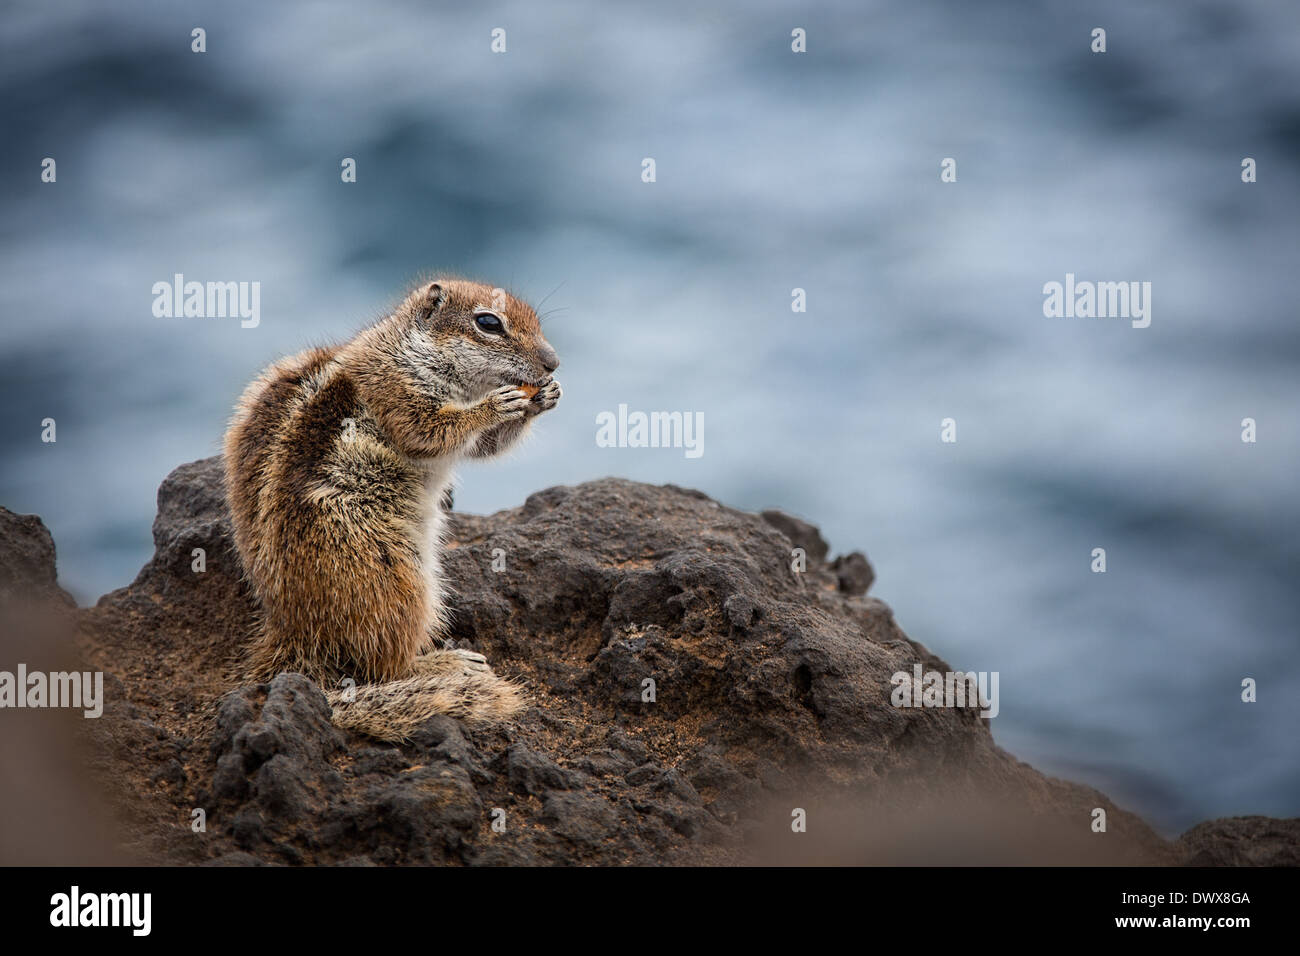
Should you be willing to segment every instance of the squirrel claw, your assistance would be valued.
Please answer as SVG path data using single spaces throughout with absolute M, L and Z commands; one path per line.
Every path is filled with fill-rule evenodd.
M 529 402 L 528 396 L 515 385 L 506 385 L 493 390 L 485 400 L 494 409 L 500 421 L 510 421 L 523 417 L 526 413 Z
M 529 402 L 528 411 L 529 415 L 536 415 L 555 407 L 562 395 L 562 390 L 558 381 L 553 378 L 548 384 L 538 390 Z
M 462 649 L 457 649 L 453 653 L 463 660 L 467 670 L 478 670 L 490 673 L 491 669 L 485 656 L 476 652 Z

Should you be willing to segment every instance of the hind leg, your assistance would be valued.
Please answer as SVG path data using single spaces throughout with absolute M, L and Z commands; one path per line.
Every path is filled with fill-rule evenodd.
M 447 651 L 435 651 L 415 657 L 414 673 L 434 676 L 458 673 L 492 673 L 492 669 L 483 655 L 469 650 L 458 649 Z
M 411 525 L 399 514 L 384 515 L 377 502 L 333 489 L 320 489 L 296 509 L 290 509 L 273 546 L 278 565 L 259 582 L 265 620 L 261 634 L 252 649 L 253 671 L 264 679 L 286 669 L 299 670 L 316 680 L 329 683 L 346 676 L 363 683 L 407 677 L 416 656 L 428 646 L 429 616 L 418 551 L 405 532 Z

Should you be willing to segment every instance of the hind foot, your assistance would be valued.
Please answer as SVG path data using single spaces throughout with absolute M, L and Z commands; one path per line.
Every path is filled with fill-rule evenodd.
M 415 673 L 422 674 L 484 673 L 492 673 L 491 667 L 484 656 L 476 652 L 462 649 L 445 651 L 434 651 L 416 657 L 414 664 Z

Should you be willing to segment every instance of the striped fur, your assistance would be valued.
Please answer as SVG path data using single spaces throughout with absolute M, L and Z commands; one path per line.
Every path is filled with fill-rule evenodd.
M 434 649 L 448 625 L 440 561 L 443 529 L 442 501 L 459 458 L 498 455 L 523 437 L 535 415 L 554 407 L 562 392 L 551 376 L 559 361 L 541 333 L 536 314 L 527 304 L 482 284 L 453 279 L 424 284 L 409 294 L 395 311 L 342 346 L 315 348 L 274 363 L 242 395 L 225 438 L 226 483 L 237 548 L 262 609 L 259 627 L 249 651 L 250 676 L 263 680 L 285 670 L 302 672 L 330 688 L 347 676 L 362 685 L 397 682 L 392 688 L 361 687 L 354 703 L 332 694 L 341 726 L 397 740 L 431 713 L 452 713 L 477 721 L 504 720 L 523 706 L 519 688 L 493 674 L 479 655 Z M 503 334 L 487 334 L 474 318 L 486 310 L 501 319 Z M 531 400 L 515 386 L 522 382 L 540 389 Z

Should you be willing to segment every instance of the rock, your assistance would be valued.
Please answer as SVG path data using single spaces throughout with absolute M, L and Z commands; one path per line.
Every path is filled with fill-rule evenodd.
M 116 772 L 118 754 L 88 738 L 85 731 L 109 726 L 109 716 L 115 712 L 124 719 L 116 728 L 131 739 L 131 749 L 158 761 L 149 767 L 150 774 L 160 769 L 159 789 L 174 782 L 173 752 L 160 745 L 154 725 L 124 713 L 111 696 L 120 683 L 109 673 L 103 679 L 104 719 L 83 719 L 84 709 L 15 708 L 11 699 L 0 713 L 0 745 L 7 767 L 0 775 L 0 802 L 4 822 L 0 826 L 0 866 L 119 865 L 142 862 L 136 848 L 142 837 L 135 827 L 140 818 L 105 800 L 98 775 Z M 55 544 L 40 518 L 0 509 L 0 669 L 16 684 L 18 665 L 25 666 L 29 675 L 86 670 L 76 642 L 77 611 L 74 600 L 57 585 Z M 28 688 L 18 684 L 18 693 L 25 694 Z
M 609 802 L 599 795 L 579 793 L 553 793 L 547 797 L 538 818 L 540 824 L 550 827 L 560 837 L 576 845 L 580 850 L 595 851 L 613 835 L 618 825 L 618 818 Z
M 598 750 L 579 759 L 578 768 L 590 776 L 603 777 L 624 774 L 633 767 L 631 760 L 624 754 L 610 750 Z
M 578 783 L 576 775 L 564 769 L 545 756 L 531 751 L 524 745 L 518 744 L 508 748 L 506 755 L 506 774 L 509 787 L 514 792 L 541 797 L 549 791 L 573 789 Z
M 538 491 L 520 506 L 491 516 L 453 515 L 444 566 L 454 594 L 451 640 L 486 654 L 497 670 L 526 684 L 533 704 L 512 727 L 475 731 L 448 717 L 432 717 L 401 747 L 338 732 L 323 692 L 302 675 L 282 674 L 267 684 L 241 683 L 241 653 L 257 609 L 242 579 L 222 498 L 220 461 L 210 459 L 180 467 L 160 486 L 154 557 L 131 584 L 79 613 L 82 655 L 107 672 L 108 706 L 91 733 L 94 777 L 131 822 L 121 837 L 141 859 L 157 863 L 377 865 L 439 863 L 478 865 L 760 863 L 919 861 L 960 848 L 965 860 L 1127 863 L 1295 861 L 1295 821 L 1215 821 L 1171 844 L 1092 789 L 1044 777 L 996 746 L 986 724 L 972 709 L 898 709 L 890 705 L 891 675 L 912 667 L 951 668 L 900 630 L 887 603 L 865 596 L 875 575 L 860 551 L 827 560 L 830 548 L 814 526 L 780 512 L 746 513 L 724 507 L 697 491 L 611 479 Z M 29 522 L 19 545 L 0 552 L 4 572 L 53 582 L 53 548 Z M 797 841 L 789 840 L 792 807 L 820 823 Z M 180 839 L 196 806 L 207 813 L 207 833 Z M 1108 810 L 1108 833 L 1100 839 L 1086 825 L 1098 805 Z M 807 570 L 791 572 L 790 548 L 806 550 Z M 505 551 L 506 571 L 493 570 L 495 549 Z
M 1177 842 L 1187 864 L 1193 866 L 1300 866 L 1300 818 L 1278 819 L 1259 816 L 1248 816 L 1213 820 L 1196 825 L 1183 834 Z
M 802 548 L 811 563 L 823 564 L 829 552 L 829 546 L 816 527 L 800 519 L 775 509 L 761 511 L 760 516 L 778 530 L 796 547 Z
M 330 723 L 331 709 L 321 690 L 300 674 L 280 674 L 268 684 L 242 688 L 229 696 L 219 706 L 211 750 L 215 763 L 212 792 L 219 807 L 235 805 L 233 834 L 239 847 L 250 851 L 270 824 L 271 830 L 282 831 L 328 801 L 332 769 L 327 759 L 343 746 L 344 736 Z
M 343 736 L 330 722 L 332 710 L 319 688 L 301 674 L 284 673 L 277 676 L 268 684 L 242 688 L 223 701 L 217 715 L 217 731 L 212 740 L 213 755 L 232 753 L 239 755 L 246 771 L 254 771 L 275 756 L 282 756 L 296 763 L 317 763 L 343 745 Z
M 831 570 L 836 574 L 839 591 L 852 596 L 859 596 L 866 593 L 875 579 L 874 571 L 863 553 L 855 552 L 837 557 L 831 566 Z
M 34 515 L 20 515 L 0 506 L 0 605 L 9 603 L 11 598 L 36 599 L 50 599 L 61 604 L 72 605 L 74 600 L 57 584 L 55 546 L 52 537 L 40 518 Z
M 228 588 L 237 588 L 242 574 L 233 539 L 233 529 L 224 498 L 224 476 L 220 458 L 211 458 L 178 467 L 164 481 L 158 490 L 158 513 L 153 524 L 154 557 L 142 570 L 130 590 L 134 593 L 158 595 L 172 602 L 194 602 L 197 588 L 210 595 L 215 578 Z M 201 559 L 203 571 L 196 570 L 195 563 Z
M 784 534 L 794 546 L 803 549 L 810 565 L 824 565 L 829 553 L 829 546 L 816 527 L 803 520 L 774 509 L 761 511 L 761 517 Z M 840 556 L 830 563 L 830 570 L 835 576 L 838 589 L 847 595 L 858 596 L 865 594 L 875 579 L 874 571 L 864 555 L 857 551 Z
M 221 867 L 239 867 L 262 866 L 268 865 L 267 861 L 245 852 L 235 851 L 221 856 L 208 862 L 207 865 Z

